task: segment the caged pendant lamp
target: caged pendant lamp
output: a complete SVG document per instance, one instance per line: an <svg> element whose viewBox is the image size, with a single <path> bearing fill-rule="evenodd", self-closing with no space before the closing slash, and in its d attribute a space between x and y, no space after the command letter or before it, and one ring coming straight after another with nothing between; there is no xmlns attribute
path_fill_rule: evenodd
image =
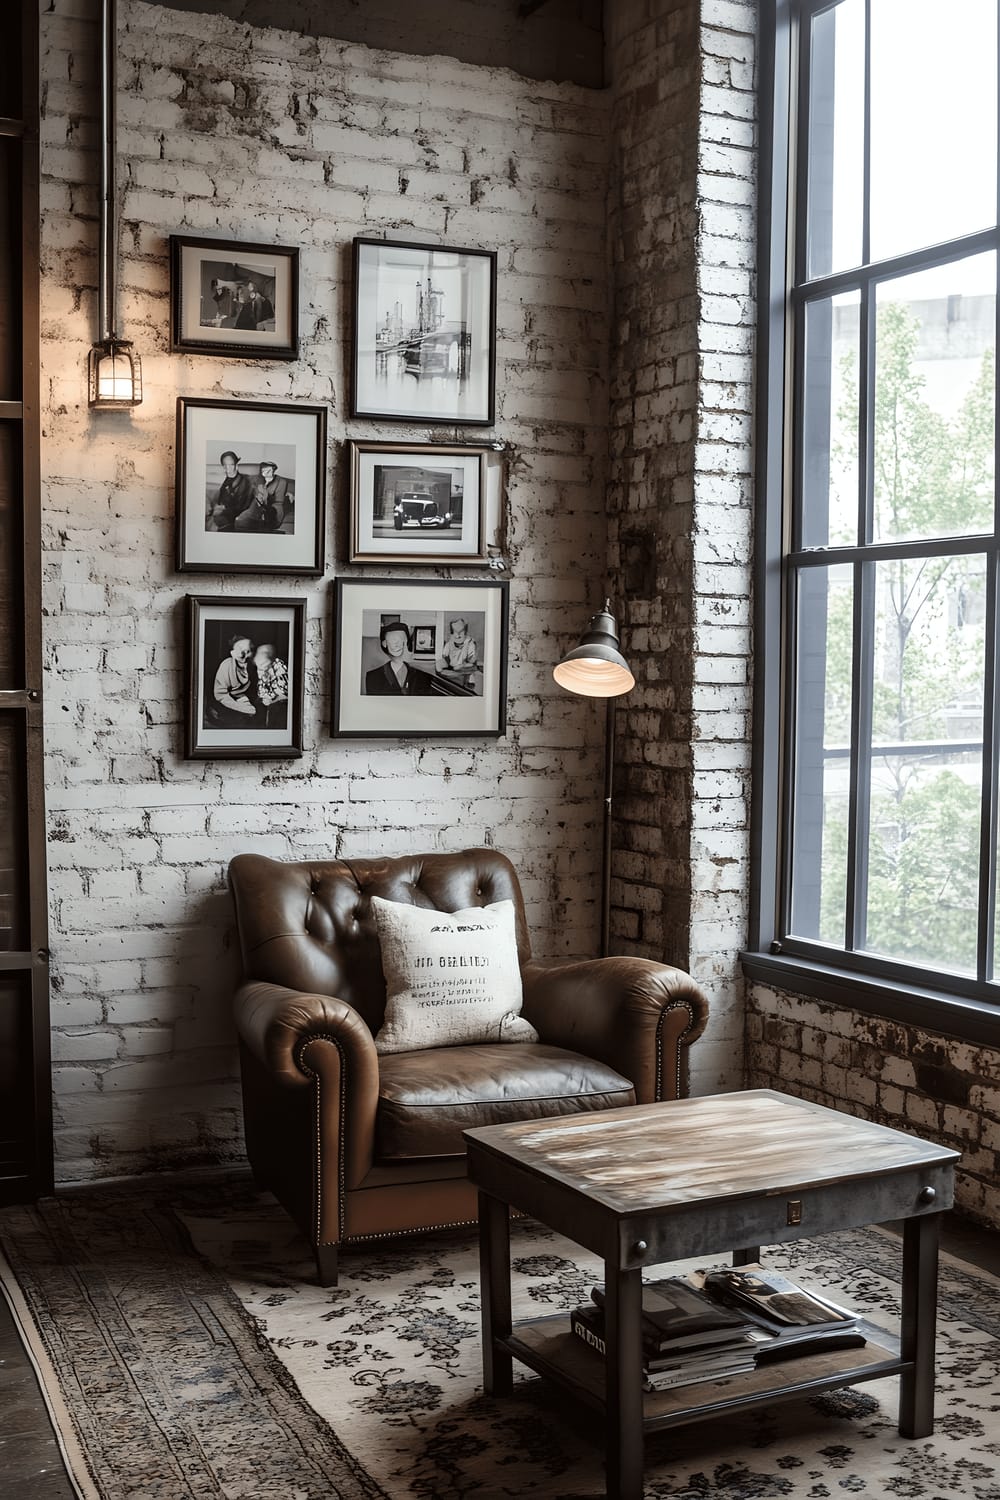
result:
<svg viewBox="0 0 1000 1500"><path fill-rule="evenodd" d="M607 956L610 942L610 902L612 807L616 720L614 699L628 692L635 684L635 678L620 648L617 623L608 598L603 609L592 616L578 645L565 654L553 670L554 680L566 690L583 696L607 699L605 736L603 841L601 895L601 956Z"/></svg>
<svg viewBox="0 0 1000 1500"><path fill-rule="evenodd" d="M99 340L91 348L88 360L89 405L96 410L123 410L139 405L142 399L141 362L130 341L120 338L116 330L117 259L118 251L116 157L117 23L117 0L101 0L101 123L102 129L99 234L98 291Z"/></svg>

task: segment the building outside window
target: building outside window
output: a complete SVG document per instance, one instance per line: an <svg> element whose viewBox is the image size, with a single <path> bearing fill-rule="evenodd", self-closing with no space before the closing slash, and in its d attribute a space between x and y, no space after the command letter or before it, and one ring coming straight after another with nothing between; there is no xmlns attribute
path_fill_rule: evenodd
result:
<svg viewBox="0 0 1000 1500"><path fill-rule="evenodd" d="M996 398L998 211L996 0L966 0L944 11L936 0L769 0L765 44L774 73L763 82L762 244L759 504L758 699L759 744L757 818L760 872L756 945L802 971L832 972L965 1001L965 1010L1000 1003L996 876L998 824Z"/></svg>

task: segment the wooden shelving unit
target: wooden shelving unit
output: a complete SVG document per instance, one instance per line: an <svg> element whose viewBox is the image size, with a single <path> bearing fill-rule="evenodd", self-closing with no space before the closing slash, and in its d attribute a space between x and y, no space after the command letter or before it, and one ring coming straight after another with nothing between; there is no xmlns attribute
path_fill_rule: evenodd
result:
<svg viewBox="0 0 1000 1500"><path fill-rule="evenodd" d="M29 1200L53 1189L49 1019L49 984L43 771L40 516L39 305L39 101L38 12L34 0L13 0L8 12L0 70L0 1203Z"/></svg>

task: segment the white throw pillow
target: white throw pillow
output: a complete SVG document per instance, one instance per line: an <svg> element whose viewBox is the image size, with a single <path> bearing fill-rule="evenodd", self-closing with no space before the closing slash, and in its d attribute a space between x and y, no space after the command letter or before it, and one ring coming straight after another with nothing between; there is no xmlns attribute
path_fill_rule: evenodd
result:
<svg viewBox="0 0 1000 1500"><path fill-rule="evenodd" d="M375 1038L377 1052L388 1053L481 1042L537 1042L537 1032L520 1014L523 996L517 949L513 901L507 900L450 914L372 896L371 901L388 991L383 1024Z"/></svg>

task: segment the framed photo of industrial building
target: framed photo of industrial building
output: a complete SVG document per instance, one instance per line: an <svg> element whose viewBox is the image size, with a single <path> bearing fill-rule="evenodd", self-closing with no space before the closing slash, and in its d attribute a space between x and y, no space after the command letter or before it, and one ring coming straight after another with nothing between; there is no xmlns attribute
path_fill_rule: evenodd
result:
<svg viewBox="0 0 1000 1500"><path fill-rule="evenodd" d="M352 441L348 443L351 495L350 562L446 563L485 564L485 456L483 448L427 444Z"/></svg>
<svg viewBox="0 0 1000 1500"><path fill-rule="evenodd" d="M186 596L186 648L187 698L185 751L187 758L226 758L299 757L302 753L306 601L297 599Z"/></svg>
<svg viewBox="0 0 1000 1500"><path fill-rule="evenodd" d="M508 586L507 582L339 578L336 582L333 678L333 735L347 738L501 736L506 730L506 711Z"/></svg>
<svg viewBox="0 0 1000 1500"><path fill-rule="evenodd" d="M177 401L176 448L176 564L178 571L282 573L316 575L324 570L324 545L327 407L301 403L279 404L180 397Z"/></svg>
<svg viewBox="0 0 1000 1500"><path fill-rule="evenodd" d="M365 238L354 239L354 300L352 416L489 425L494 419L495 388L496 252Z"/></svg>
<svg viewBox="0 0 1000 1500"><path fill-rule="evenodd" d="M299 251L294 248L172 235L169 240L171 291L171 351L287 361L298 356L298 295Z"/></svg>

